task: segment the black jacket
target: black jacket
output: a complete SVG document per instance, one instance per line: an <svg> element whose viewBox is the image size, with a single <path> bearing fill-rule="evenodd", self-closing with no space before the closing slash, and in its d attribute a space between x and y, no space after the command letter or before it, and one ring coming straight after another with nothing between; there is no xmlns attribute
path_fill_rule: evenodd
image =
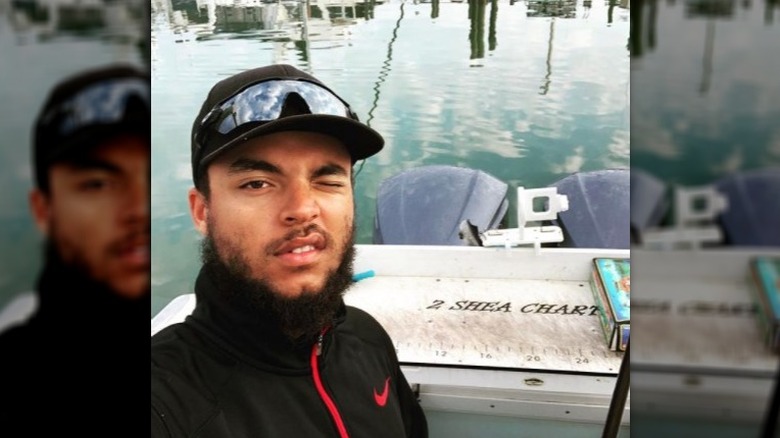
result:
<svg viewBox="0 0 780 438"><path fill-rule="evenodd" d="M49 436L53 429L70 432L79 437L107 437L106 424L122 425L118 436L144 436L146 429L137 419L143 414L135 400L146 395L144 373L139 373L145 359L150 301L148 297L133 301L124 300L103 286L95 283L75 269L49 259L37 283L38 307L30 320L0 333L0 437Z"/></svg>
<svg viewBox="0 0 780 438"><path fill-rule="evenodd" d="M392 342L386 332L370 315L356 308L343 306L332 326L322 337L321 347L316 338L294 345L274 327L219 298L207 270L202 269L196 282L197 309L183 323L173 325L157 333L152 339L151 403L152 407L152 437L340 437L340 424L349 437L427 437L427 425L422 409L400 369Z"/></svg>

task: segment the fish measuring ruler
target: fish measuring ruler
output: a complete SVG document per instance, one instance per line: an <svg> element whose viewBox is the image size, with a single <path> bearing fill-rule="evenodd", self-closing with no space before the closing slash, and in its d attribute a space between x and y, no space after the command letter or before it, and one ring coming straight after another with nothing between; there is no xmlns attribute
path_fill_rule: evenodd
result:
<svg viewBox="0 0 780 438"><path fill-rule="evenodd" d="M423 277L375 277L359 283L346 296L347 303L368 311L384 326L394 341L400 362L407 363L555 371L614 375L618 371L622 354L608 350L598 319L596 307L587 282L502 279L474 279Z"/></svg>

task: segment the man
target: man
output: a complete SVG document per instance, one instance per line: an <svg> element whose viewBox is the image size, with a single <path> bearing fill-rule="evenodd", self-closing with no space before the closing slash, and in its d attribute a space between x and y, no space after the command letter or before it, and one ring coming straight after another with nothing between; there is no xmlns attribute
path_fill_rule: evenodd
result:
<svg viewBox="0 0 780 438"><path fill-rule="evenodd" d="M91 429L97 425L84 420L83 414L106 420L126 421L117 406L128 398L136 397L121 368L141 359L140 351L146 340L138 334L147 321L150 302L150 237L149 228L150 115L148 75L131 66L113 65L87 71L64 80L51 91L40 113L33 132L33 164L35 184L29 198L33 218L45 241L43 269L37 284L37 311L24 323L10 328L0 335L0 423L3 436L17 424L25 436L55 423L60 430L78 426L79 436L93 436ZM75 395L85 402L73 403ZM106 431L103 427L97 435L104 436Z"/></svg>
<svg viewBox="0 0 780 438"><path fill-rule="evenodd" d="M426 437L427 426L423 411L401 371L389 336L369 314L343 304L342 296L352 282L354 222L353 164L378 152L384 146L382 136L359 121L348 105L317 79L288 65L272 65L240 73L216 83L204 102L192 128L192 168L195 187L189 191L189 206L196 229L203 235L202 267L195 284L196 309L185 321L162 330L152 338L152 437Z"/></svg>

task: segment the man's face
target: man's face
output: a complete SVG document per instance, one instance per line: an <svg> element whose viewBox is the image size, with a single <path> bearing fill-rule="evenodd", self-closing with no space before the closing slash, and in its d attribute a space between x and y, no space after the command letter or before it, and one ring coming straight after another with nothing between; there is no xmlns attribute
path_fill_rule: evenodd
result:
<svg viewBox="0 0 780 438"><path fill-rule="evenodd" d="M321 134L300 132L282 132L252 139L220 156L207 168L210 192L208 201L195 188L190 191L190 207L196 226L201 233L211 237L219 257L222 261L244 264L251 280L265 282L276 295L294 300L304 294L320 293L329 276L337 270L351 241L354 209L351 181L351 158L344 146L333 138Z"/></svg>
<svg viewBox="0 0 780 438"><path fill-rule="evenodd" d="M31 194L31 204L36 223L50 241L65 264L81 270L91 279L107 286L121 297L136 298L146 295L150 288L149 179L150 175L150 152L148 143L136 137L125 136L112 139L97 147L84 157L71 162L54 164L49 169L50 189L48 195L37 189Z"/></svg>

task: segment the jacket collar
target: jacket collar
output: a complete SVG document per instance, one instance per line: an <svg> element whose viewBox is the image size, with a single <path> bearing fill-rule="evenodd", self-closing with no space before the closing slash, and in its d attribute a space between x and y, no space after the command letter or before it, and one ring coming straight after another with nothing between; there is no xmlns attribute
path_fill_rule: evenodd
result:
<svg viewBox="0 0 780 438"><path fill-rule="evenodd" d="M310 357L313 349L318 340L316 336L296 341L289 340L273 322L271 315L260 313L255 309L249 309L225 299L220 293L208 267L204 266L200 271L195 283L195 291L197 303L192 315L187 318L186 322L208 336L212 341L232 355L246 361L255 366L280 372L309 371ZM343 322L346 316L346 308L343 301L335 316L333 325L325 336L323 346L323 356L328 350L334 329Z"/></svg>
<svg viewBox="0 0 780 438"><path fill-rule="evenodd" d="M114 336L135 333L134 327L149 316L149 295L136 299L127 299L120 296L105 285L94 281L77 267L66 265L53 253L49 253L46 258L44 267L37 283L38 310L30 322L33 326L40 326L52 337L72 336L74 332L84 335L96 327Z"/></svg>

